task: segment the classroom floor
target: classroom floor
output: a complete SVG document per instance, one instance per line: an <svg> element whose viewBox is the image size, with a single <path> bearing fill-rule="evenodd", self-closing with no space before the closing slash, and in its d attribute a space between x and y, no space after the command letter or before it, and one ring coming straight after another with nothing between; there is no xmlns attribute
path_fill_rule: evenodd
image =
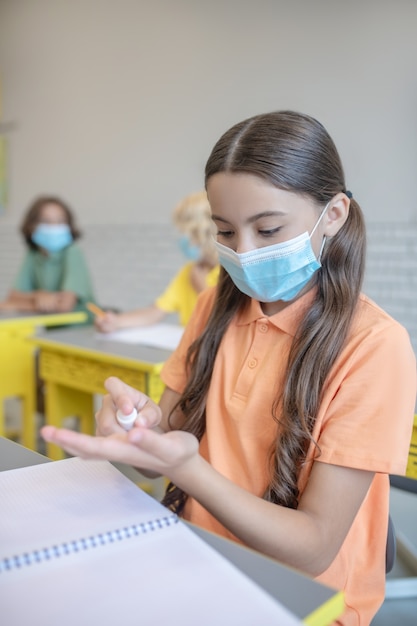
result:
<svg viewBox="0 0 417 626"><path fill-rule="evenodd" d="M398 554L393 570L387 576L387 581L408 577L415 577L415 584L416 592L413 598L386 598L380 610L373 620L371 626L417 626L417 493L409 493L391 486L390 510L396 531L402 534L411 545L413 554L410 562L401 558ZM145 479L135 470L121 464L115 464L120 470L132 480L139 483L148 490L158 499L162 497L164 489L163 478L153 482ZM14 421L18 420L19 408L13 401L6 405L7 425L12 426ZM44 444L40 439L38 449L39 453L45 453Z"/></svg>

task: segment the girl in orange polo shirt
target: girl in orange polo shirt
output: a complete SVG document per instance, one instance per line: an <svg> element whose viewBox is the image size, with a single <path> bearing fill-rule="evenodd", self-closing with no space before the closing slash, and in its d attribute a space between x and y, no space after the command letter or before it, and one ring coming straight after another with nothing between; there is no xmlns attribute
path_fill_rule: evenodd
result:
<svg viewBox="0 0 417 626"><path fill-rule="evenodd" d="M288 110L256 116L231 127L215 145L206 165L206 187L217 232L217 246L222 270L217 288L203 292L178 348L161 372L166 388L159 406L115 377L105 382L109 392L99 413L96 438L45 426L43 436L76 455L122 461L147 470L149 475L163 474L172 480L163 502L188 520L247 545L345 592L346 609L337 624L367 626L383 601L389 498L389 473L405 473L416 394L416 361L405 329L361 293L365 254L365 228L361 209L346 188L342 166L333 142L321 124L311 117ZM135 407L140 411L134 428L127 434L115 421L117 408L127 415Z"/></svg>

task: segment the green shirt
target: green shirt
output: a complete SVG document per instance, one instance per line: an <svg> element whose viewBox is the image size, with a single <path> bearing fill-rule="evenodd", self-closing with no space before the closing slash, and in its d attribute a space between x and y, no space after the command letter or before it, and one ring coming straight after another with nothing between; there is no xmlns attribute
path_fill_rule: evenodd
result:
<svg viewBox="0 0 417 626"><path fill-rule="evenodd" d="M55 292L68 291L75 293L78 299L75 311L84 311L87 302L95 302L91 279L83 253L78 244L74 243L60 251L48 254L47 256L36 250L28 250L14 284L14 289L25 292L40 290Z"/></svg>

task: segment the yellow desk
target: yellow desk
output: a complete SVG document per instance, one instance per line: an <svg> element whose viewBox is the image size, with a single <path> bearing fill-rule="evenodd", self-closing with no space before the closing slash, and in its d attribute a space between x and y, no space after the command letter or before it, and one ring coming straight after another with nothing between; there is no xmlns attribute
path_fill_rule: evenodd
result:
<svg viewBox="0 0 417 626"><path fill-rule="evenodd" d="M407 477L417 480L417 413L414 416L414 422L410 447L408 460L406 473Z"/></svg>
<svg viewBox="0 0 417 626"><path fill-rule="evenodd" d="M157 402L163 390L163 385L159 375L162 365L171 353L169 350L134 344L128 344L98 337L93 327L80 327L49 331L46 335L32 337L33 342L39 348L40 376L45 382L45 420L47 424L60 427L67 416L77 416L81 432L93 434L95 425L94 418L94 394L105 394L104 381L110 376L117 376L128 384L143 392ZM48 456L53 459L64 458L63 450L49 443L47 449Z"/></svg>
<svg viewBox="0 0 417 626"><path fill-rule="evenodd" d="M329 626L340 616L344 609L343 593L334 590L317 582L298 572L241 545L218 536L185 522L191 530L215 550L223 556L274 598L280 602L307 626ZM47 458L0 437L0 471L13 469L48 462ZM121 615L123 610L123 593L119 599ZM173 619L172 623L177 624L178 620ZM42 617L36 614L35 620Z"/></svg>
<svg viewBox="0 0 417 626"><path fill-rule="evenodd" d="M393 575L387 580L386 589L386 597L391 599L408 598L417 598L417 547L415 530L416 526L417 496L417 414L415 414L407 467L405 476L390 476L391 490L391 501L396 502L397 511L401 511L401 515L397 519L393 516L396 539L396 549L397 555L407 567L408 572L403 578Z"/></svg>
<svg viewBox="0 0 417 626"><path fill-rule="evenodd" d="M37 328L86 322L87 314L81 312L58 314L25 314L6 312L0 312L0 431L0 436L4 436L6 428L5 424L4 405L5 399L9 397L19 397L22 401L22 444L31 449L36 449L35 404L35 366L34 359L35 345L27 340L35 333Z"/></svg>

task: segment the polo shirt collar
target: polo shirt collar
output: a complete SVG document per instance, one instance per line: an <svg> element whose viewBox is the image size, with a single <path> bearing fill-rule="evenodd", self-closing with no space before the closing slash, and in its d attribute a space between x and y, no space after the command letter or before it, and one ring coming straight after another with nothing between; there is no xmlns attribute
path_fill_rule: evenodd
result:
<svg viewBox="0 0 417 626"><path fill-rule="evenodd" d="M288 334L294 336L305 313L310 307L317 293L317 288L315 286L305 294L296 300L281 311L271 316L267 316L263 312L259 301L252 299L249 300L244 310L239 314L235 323L239 326L248 325L258 320L262 319L267 320L275 326Z"/></svg>

